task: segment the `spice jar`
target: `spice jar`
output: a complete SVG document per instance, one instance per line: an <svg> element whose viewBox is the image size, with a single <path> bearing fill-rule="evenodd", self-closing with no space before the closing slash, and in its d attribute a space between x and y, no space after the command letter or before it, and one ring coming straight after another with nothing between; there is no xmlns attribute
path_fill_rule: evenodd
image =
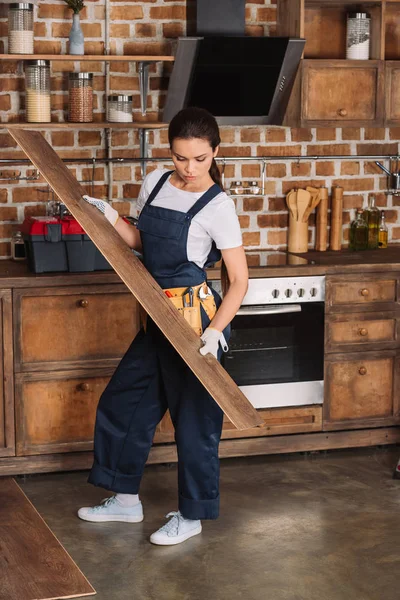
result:
<svg viewBox="0 0 400 600"><path fill-rule="evenodd" d="M241 181L234 181L236 182L232 182L230 187L229 189L230 195L243 195L244 193L244 188Z"/></svg>
<svg viewBox="0 0 400 600"><path fill-rule="evenodd" d="M69 86L68 119L71 122L76 122L81 123L93 121L93 73L69 73Z"/></svg>
<svg viewBox="0 0 400 600"><path fill-rule="evenodd" d="M133 108L132 102L133 98L132 96L122 95L112 95L108 96L107 115L107 120L110 122L132 122L133 120L132 108Z"/></svg>
<svg viewBox="0 0 400 600"><path fill-rule="evenodd" d="M359 12L347 13L347 29L346 58L356 60L369 60L370 36L370 14Z"/></svg>
<svg viewBox="0 0 400 600"><path fill-rule="evenodd" d="M19 230L13 234L11 241L11 255L12 259L16 261L21 260L25 260L26 256L24 240L21 232Z"/></svg>
<svg viewBox="0 0 400 600"><path fill-rule="evenodd" d="M9 54L33 54L34 50L33 12L33 4L29 3L12 3L9 5L8 16L8 50Z"/></svg>
<svg viewBox="0 0 400 600"><path fill-rule="evenodd" d="M47 122L51 122L50 95L50 62L46 60L30 60L25 62L26 88L26 114L27 122L38 123Z"/></svg>
<svg viewBox="0 0 400 600"><path fill-rule="evenodd" d="M247 188L249 193L252 195L260 195L261 193L261 189L257 181L250 181L252 182L247 182L246 188Z"/></svg>

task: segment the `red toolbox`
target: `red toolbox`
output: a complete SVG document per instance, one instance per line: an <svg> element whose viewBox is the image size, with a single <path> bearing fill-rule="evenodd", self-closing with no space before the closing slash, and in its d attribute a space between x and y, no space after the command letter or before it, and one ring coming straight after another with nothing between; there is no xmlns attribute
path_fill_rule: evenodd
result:
<svg viewBox="0 0 400 600"><path fill-rule="evenodd" d="M66 215L62 217L37 217L31 216L26 218L21 227L21 232L24 240L29 267L34 273L53 272L83 272L112 269L109 263L101 254L74 217Z"/></svg>

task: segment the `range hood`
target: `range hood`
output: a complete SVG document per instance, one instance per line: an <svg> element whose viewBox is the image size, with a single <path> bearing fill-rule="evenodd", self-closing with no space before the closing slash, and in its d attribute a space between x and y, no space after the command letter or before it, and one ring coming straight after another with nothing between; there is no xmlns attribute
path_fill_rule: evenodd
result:
<svg viewBox="0 0 400 600"><path fill-rule="evenodd" d="M281 37L245 37L245 0L188 0L188 16L187 29L191 37L179 38L174 65L169 84L163 120L169 122L179 110L188 106L196 106L209 110L221 125L253 125L266 124L281 125L286 111L305 43L305 39Z"/></svg>

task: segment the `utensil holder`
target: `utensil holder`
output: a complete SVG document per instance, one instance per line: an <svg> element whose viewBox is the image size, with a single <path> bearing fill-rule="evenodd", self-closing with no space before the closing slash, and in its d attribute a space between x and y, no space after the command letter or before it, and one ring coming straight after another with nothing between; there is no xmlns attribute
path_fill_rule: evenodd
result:
<svg viewBox="0 0 400 600"><path fill-rule="evenodd" d="M303 253L308 251L308 222L300 222L296 220L292 217L291 213L289 213L289 224L288 247L288 252L296 252Z"/></svg>

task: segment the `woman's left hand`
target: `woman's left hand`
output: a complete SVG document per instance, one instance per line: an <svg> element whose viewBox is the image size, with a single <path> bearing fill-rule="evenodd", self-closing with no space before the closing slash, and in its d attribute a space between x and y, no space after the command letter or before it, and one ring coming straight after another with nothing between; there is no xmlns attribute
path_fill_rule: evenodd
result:
<svg viewBox="0 0 400 600"><path fill-rule="evenodd" d="M207 327L204 332L200 338L203 342L204 346L200 348L200 352L202 355L211 354L216 358L218 358L218 352L220 339L222 334L218 330L211 327Z"/></svg>

